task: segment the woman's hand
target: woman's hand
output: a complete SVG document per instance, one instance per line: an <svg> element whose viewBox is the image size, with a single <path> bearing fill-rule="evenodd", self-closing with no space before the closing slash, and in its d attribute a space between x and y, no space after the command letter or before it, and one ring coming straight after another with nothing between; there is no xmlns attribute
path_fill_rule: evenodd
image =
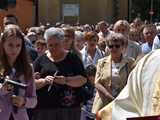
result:
<svg viewBox="0 0 160 120"><path fill-rule="evenodd" d="M97 82L96 84L95 82L95 87L96 87L98 92L100 96L104 99L109 98L107 99L114 100L115 99L111 94L104 86Z"/></svg>
<svg viewBox="0 0 160 120"><path fill-rule="evenodd" d="M14 88L14 86L10 84L9 84L6 82L5 81L2 85L2 88L1 89L7 94L13 92Z"/></svg>
<svg viewBox="0 0 160 120"><path fill-rule="evenodd" d="M5 94L7 94L13 92L14 88L14 86L10 84L6 81L4 80L4 83L0 85L1 90L5 92ZM9 76L6 76L4 79L10 79Z"/></svg>
<svg viewBox="0 0 160 120"><path fill-rule="evenodd" d="M53 76L46 76L45 79L46 84L53 84L54 78Z"/></svg>
<svg viewBox="0 0 160 120"><path fill-rule="evenodd" d="M26 99L24 97L20 96L12 95L12 97L11 97L13 105L17 107L21 107L25 105L26 101Z"/></svg>
<svg viewBox="0 0 160 120"><path fill-rule="evenodd" d="M67 84L67 80L68 82L67 77L63 76L55 76L54 78L54 82L58 84L65 85L63 84Z"/></svg>
<svg viewBox="0 0 160 120"><path fill-rule="evenodd" d="M35 79L40 79L41 78L41 74L39 72L35 72L33 75Z"/></svg>
<svg viewBox="0 0 160 120"><path fill-rule="evenodd" d="M53 84L54 78L55 77L49 75L44 78L36 79L35 78L36 88L36 89L40 89L46 86L46 85L50 85Z"/></svg>

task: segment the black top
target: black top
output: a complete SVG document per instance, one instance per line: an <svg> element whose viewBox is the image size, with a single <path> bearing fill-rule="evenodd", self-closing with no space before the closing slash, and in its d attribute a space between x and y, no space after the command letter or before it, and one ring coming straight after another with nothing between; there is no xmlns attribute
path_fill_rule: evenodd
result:
<svg viewBox="0 0 160 120"><path fill-rule="evenodd" d="M80 88L75 88L65 85L61 85L54 83L50 91L48 93L48 85L38 90L37 91L38 103L37 108L42 109L52 109L60 107L76 107L80 106L80 103L77 93ZM58 74L56 75L71 76L80 75L85 76L85 74L84 67L82 62L78 56L69 52L65 58L65 59L59 62L54 62L49 59L45 54L36 59L36 60L34 63L34 68L35 72L39 72L41 73L41 77L44 78L48 75L53 75L58 69Z"/></svg>

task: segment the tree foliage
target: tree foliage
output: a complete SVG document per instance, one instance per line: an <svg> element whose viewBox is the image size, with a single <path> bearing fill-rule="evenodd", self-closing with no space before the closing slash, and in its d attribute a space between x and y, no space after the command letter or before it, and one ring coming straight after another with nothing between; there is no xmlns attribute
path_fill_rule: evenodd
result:
<svg viewBox="0 0 160 120"><path fill-rule="evenodd" d="M154 22L160 20L160 0L130 0L131 4L130 12L131 16L131 19L133 19L138 16L139 17L143 18L141 19L143 20L147 20L149 21L151 16L150 14L151 8L153 8L153 11L154 13L152 17L153 17L153 20ZM151 4L152 2L153 4ZM152 5L152 7L150 6Z"/></svg>
<svg viewBox="0 0 160 120"><path fill-rule="evenodd" d="M142 18L144 20L150 20L150 16L152 15L149 14L151 10L151 3L153 3L152 5L154 14L153 15L153 21L157 21L159 19L160 21L160 0L130 0L131 4L130 9L131 18L133 19L138 16Z"/></svg>

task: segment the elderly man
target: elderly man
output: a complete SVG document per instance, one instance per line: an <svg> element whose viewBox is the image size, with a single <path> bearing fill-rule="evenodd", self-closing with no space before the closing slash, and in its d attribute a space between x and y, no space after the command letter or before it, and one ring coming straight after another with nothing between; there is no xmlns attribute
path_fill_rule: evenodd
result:
<svg viewBox="0 0 160 120"><path fill-rule="evenodd" d="M146 54L152 51L153 43L155 37L157 33L157 30L155 25L151 24L150 25L146 25L143 30L143 33L144 39L146 42L141 45L142 53L145 54Z"/></svg>

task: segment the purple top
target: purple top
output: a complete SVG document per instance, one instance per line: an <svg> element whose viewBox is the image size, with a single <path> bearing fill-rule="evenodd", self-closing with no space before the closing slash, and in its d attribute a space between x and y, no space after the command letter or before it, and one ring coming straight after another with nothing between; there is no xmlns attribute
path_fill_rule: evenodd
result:
<svg viewBox="0 0 160 120"><path fill-rule="evenodd" d="M13 106L11 100L11 96L14 94L12 93L8 93L10 94L4 93L6 92L1 89L2 88L2 84L0 87L0 120L9 120L10 115L12 114L15 120L29 120L27 113L26 108L34 108L36 105L37 104L36 89L34 80L29 80L29 82L27 84L27 88L25 89L19 89L19 93L18 96L24 96L26 99L26 103L23 107L19 108L18 109L17 113L14 113L13 110ZM26 84L24 80L24 78L22 75L19 79L21 82Z"/></svg>

